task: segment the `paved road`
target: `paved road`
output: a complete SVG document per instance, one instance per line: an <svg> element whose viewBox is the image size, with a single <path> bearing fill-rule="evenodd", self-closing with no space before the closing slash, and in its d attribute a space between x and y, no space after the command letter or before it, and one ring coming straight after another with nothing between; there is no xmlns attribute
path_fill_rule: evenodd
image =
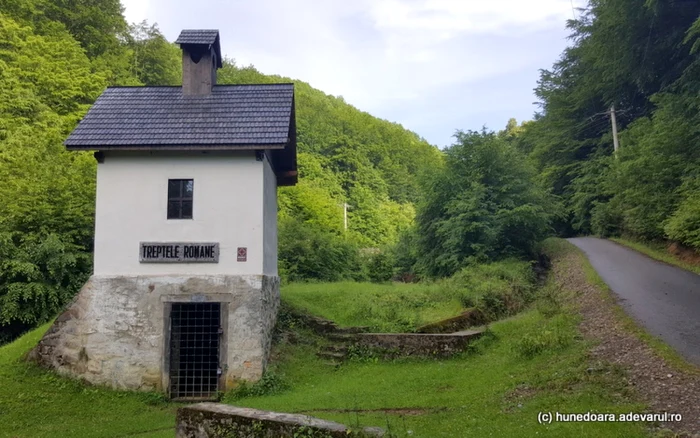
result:
<svg viewBox="0 0 700 438"><path fill-rule="evenodd" d="M618 297L623 308L652 334L663 340L691 362L700 365L700 275L653 260L644 255L610 241L596 238L587 237L567 239L572 243L584 251L593 266L604 281Z"/></svg>

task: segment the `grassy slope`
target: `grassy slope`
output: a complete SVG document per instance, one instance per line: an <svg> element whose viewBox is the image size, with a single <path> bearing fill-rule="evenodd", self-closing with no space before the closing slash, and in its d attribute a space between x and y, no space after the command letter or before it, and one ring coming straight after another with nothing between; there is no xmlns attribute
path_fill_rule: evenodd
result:
<svg viewBox="0 0 700 438"><path fill-rule="evenodd" d="M165 403L159 395L115 391L92 387L61 377L21 361L21 357L36 344L49 326L45 325L25 335L11 344L0 347L0 437L63 437L111 437L124 436L140 432L139 437L172 437L176 405Z"/></svg>
<svg viewBox="0 0 700 438"><path fill-rule="evenodd" d="M556 304L556 295L550 288L548 294L529 310L515 317L491 325L492 334L478 342L474 351L452 359L439 361L419 360L380 362L370 359L353 361L336 370L316 357L317 345L310 335L302 337L303 343L278 345L278 361L272 371L291 384L291 388L279 394L234 400L229 394L225 401L239 405L292 412L303 411L312 415L351 424L386 426L398 436L424 437L485 436L541 436L564 437L625 437L646 436L643 425L623 423L556 423L546 426L537 424L537 412L640 412L643 407L626 399L620 374L613 368L589 373L586 353L590 346L577 335L575 313ZM173 435L175 404L163 402L158 396L91 388L21 362L20 357L34 345L47 327L43 327L0 349L0 437L90 437L123 436L156 437ZM366 284L318 285L294 286L319 291L308 296L337 288L350 296L360 296L368 290ZM408 407L425 410L420 416L377 412L341 413L328 410L365 410ZM378 294L393 287L388 285L372 291ZM400 290L408 294L411 288Z"/></svg>
<svg viewBox="0 0 700 438"><path fill-rule="evenodd" d="M388 362L354 361L335 371L314 357L315 347L307 345L287 345L282 348L285 359L275 370L293 384L293 388L281 394L227 401L235 404L271 410L297 411L350 424L386 426L398 436L432 437L479 436L528 436L532 435L558 437L626 437L645 436L644 428L635 424L611 423L556 423L546 426L537 424L537 413L542 411L577 412L640 412L641 406L629 402L621 395L620 376L610 369L594 375L587 373L586 353L588 345L576 337L575 318L569 314L560 314L547 318L536 309L491 326L493 337L488 337L479 342L477 351L460 357L442 361L416 360ZM326 410L388 409L415 408L428 410L425 414L414 416L378 413L333 413ZM531 350L532 339L540 339L545 346L541 352L529 358L520 353ZM549 342L555 338L562 342Z"/></svg>
<svg viewBox="0 0 700 438"><path fill-rule="evenodd" d="M409 284L389 283L385 284L341 282L339 283L295 283L283 286L282 294L285 301L294 307L330 319L343 326L368 326L377 331L398 332L409 330L415 326L442 319L459 314L463 307L457 298L439 296L443 286L436 284Z"/></svg>
<svg viewBox="0 0 700 438"><path fill-rule="evenodd" d="M658 243L643 242L620 238L609 238L613 241L642 253L656 260L664 262L698 274L700 274L700 266L686 262L669 253L664 244Z"/></svg>
<svg viewBox="0 0 700 438"><path fill-rule="evenodd" d="M282 298L294 307L332 320L343 326L368 326L374 331L397 332L409 332L421 325L457 315L466 308L474 306L481 297L498 295L506 293L521 297L533 289L535 279L529 263L516 260L507 260L499 262L479 265L463 269L451 278L432 283L405 284L401 283L389 283L381 284L348 282L332 283L294 283L282 287Z"/></svg>

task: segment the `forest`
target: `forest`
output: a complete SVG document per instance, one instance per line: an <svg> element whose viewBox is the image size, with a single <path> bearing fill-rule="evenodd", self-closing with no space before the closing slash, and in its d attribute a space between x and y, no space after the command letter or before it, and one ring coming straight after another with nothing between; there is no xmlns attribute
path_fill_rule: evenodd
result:
<svg viewBox="0 0 700 438"><path fill-rule="evenodd" d="M628 236L643 240L670 240L700 250L700 3L693 1L592 0L569 24L570 44L552 68L542 70L535 92L540 106L533 120L518 124L512 119L501 131L457 129L453 145L441 150L398 124L376 118L299 80L295 82L300 184L279 189L280 273L284 281L428 281L453 275L473 264L512 258L534 259L539 241L550 235ZM96 163L91 153L66 152L62 142L101 92L110 85L177 85L181 82L180 49L166 40L156 25L147 23L127 24L119 0L0 0L0 179L0 328L0 343L52 318L73 297L91 273ZM287 82L293 79L269 75L226 58L217 80L221 84ZM619 125L620 150L614 154L609 111L614 105ZM343 204L349 205L347 231L343 220Z"/></svg>

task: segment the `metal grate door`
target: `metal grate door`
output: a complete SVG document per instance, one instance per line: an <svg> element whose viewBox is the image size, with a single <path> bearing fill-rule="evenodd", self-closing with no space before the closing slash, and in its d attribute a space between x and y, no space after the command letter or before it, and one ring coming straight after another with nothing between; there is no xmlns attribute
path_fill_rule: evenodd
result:
<svg viewBox="0 0 700 438"><path fill-rule="evenodd" d="M221 330L220 303L173 303L170 316L170 396L174 399L201 400L214 398L218 390L220 338Z"/></svg>

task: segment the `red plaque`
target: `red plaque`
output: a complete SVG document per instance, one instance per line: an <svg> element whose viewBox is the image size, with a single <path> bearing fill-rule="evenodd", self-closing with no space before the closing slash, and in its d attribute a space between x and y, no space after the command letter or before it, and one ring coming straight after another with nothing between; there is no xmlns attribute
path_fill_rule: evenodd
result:
<svg viewBox="0 0 700 438"><path fill-rule="evenodd" d="M237 261L240 262L246 262L247 260L247 248L245 247L238 247L237 252Z"/></svg>

